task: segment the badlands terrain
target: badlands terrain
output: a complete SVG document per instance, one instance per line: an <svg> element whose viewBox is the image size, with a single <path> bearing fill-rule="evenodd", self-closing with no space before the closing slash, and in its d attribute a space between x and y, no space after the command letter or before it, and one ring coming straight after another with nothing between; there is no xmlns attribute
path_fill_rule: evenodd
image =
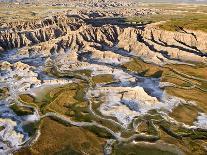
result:
<svg viewBox="0 0 207 155"><path fill-rule="evenodd" d="M114 1L110 0L88 1L37 1L14 1L10 3L3 0L0 4L0 147L0 154L33 155L51 154L88 155L149 155L207 155L207 21L207 5L190 3L175 4L165 3L144 3L133 1Z"/></svg>

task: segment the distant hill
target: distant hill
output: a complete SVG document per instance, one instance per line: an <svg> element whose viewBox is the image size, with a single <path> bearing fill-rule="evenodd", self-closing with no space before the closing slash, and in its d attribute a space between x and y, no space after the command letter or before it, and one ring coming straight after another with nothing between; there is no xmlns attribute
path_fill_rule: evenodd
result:
<svg viewBox="0 0 207 155"><path fill-rule="evenodd" d="M38 2L40 0L0 0L0 2Z"/></svg>
<svg viewBox="0 0 207 155"><path fill-rule="evenodd" d="M143 2L158 3L203 3L207 4L207 0L130 0L129 1L139 2ZM53 2L59 2L64 1L62 2L76 1L74 0L43 0L45 1L39 0L0 0L0 2L21 2L25 3L30 2L30 3L33 2L40 2L42 3L50 1L49 2L55 1Z"/></svg>
<svg viewBox="0 0 207 155"><path fill-rule="evenodd" d="M207 0L135 0L133 1L145 2L158 3L158 2L163 3L197 3L195 4L200 3L207 3Z"/></svg>

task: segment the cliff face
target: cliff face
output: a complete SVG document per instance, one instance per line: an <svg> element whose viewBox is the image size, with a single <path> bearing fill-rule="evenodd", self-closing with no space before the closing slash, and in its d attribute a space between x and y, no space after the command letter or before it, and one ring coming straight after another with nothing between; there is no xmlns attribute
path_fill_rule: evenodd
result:
<svg viewBox="0 0 207 155"><path fill-rule="evenodd" d="M146 57L150 59L158 59L155 61L163 61L167 59L170 60L174 60L191 61L191 60L199 62L205 62L206 60L207 53L204 51L207 51L207 43L205 39L207 36L207 34L202 32L172 32L161 30L155 27L149 27L151 26L147 27L143 30L139 30L131 28L124 29L123 31L124 32L119 35L119 46L123 48L128 51L132 51L135 55Z"/></svg>
<svg viewBox="0 0 207 155"><path fill-rule="evenodd" d="M70 31L75 30L79 28L82 22L81 19L73 18L67 18L66 16L62 16L58 17L59 16L55 16L50 18L42 20L38 20L29 22L20 22L8 23L4 26L6 30L0 32L0 46L4 49L6 50L14 48L18 48L30 45L32 45L47 41L56 38L60 37L67 34L67 31Z"/></svg>
<svg viewBox="0 0 207 155"><path fill-rule="evenodd" d="M147 26L143 29L130 26L120 27L121 26L107 24L97 27L91 25L84 21L84 19L78 15L74 16L63 15L59 16L55 16L42 20L30 22L9 23L5 26L8 28L0 33L0 47L1 51L10 49L39 44L41 46L36 46L32 48L39 48L36 51L49 53L58 52L58 51L68 49L76 51L85 50L91 51L92 49L104 50L103 46L108 48L117 47L125 50L129 54L141 57L146 61L153 62L159 64L176 60L202 62L206 63L207 52L207 42L205 38L207 38L207 34L203 32L192 32L188 31L176 32L171 32L162 30L152 25Z"/></svg>

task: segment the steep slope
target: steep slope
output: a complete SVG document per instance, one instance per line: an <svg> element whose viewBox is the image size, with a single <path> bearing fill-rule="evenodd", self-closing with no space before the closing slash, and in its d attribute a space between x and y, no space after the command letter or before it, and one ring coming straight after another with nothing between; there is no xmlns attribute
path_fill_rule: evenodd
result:
<svg viewBox="0 0 207 155"><path fill-rule="evenodd" d="M205 39L207 34L202 32L193 32L189 31L177 32L170 32L161 30L155 26L147 26L143 29L132 27L120 27L117 25L105 25L98 27L94 27L90 25L87 25L81 17L65 16L59 17L55 16L50 19L45 19L42 21L37 21L32 23L28 22L24 23L11 23L6 26L11 30L2 31L0 35L0 45L2 50L6 50L16 48L33 45L49 41L50 47L57 45L59 49L57 49L57 53L60 48L66 49L67 48L78 51L81 49L88 50L93 46L104 46L112 47L116 46L125 50L130 54L141 57L146 61L152 62L160 64L173 60L184 61L189 62L187 61L201 62L206 63L206 59L207 43ZM48 51L55 50L51 48Z"/></svg>

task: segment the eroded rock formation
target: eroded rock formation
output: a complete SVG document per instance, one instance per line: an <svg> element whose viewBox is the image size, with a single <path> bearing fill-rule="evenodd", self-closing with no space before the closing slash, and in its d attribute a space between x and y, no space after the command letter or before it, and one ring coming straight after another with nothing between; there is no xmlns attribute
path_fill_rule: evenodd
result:
<svg viewBox="0 0 207 155"><path fill-rule="evenodd" d="M52 53L59 52L63 49L69 49L76 52L79 51L103 51L105 47L112 48L114 47L123 49L129 54L141 57L144 61L153 62L159 64L170 63L175 60L188 62L189 61L201 62L206 63L206 58L207 44L206 40L207 34L203 32L197 31L193 32L188 30L180 32L171 32L160 29L154 25L149 25L142 27L136 27L128 25L122 26L109 24L105 23L101 26L95 27L90 24L86 24L88 19L81 17L80 12L76 15L68 15L56 16L46 19L38 21L21 23L11 23L7 25L10 30L1 31L0 40L1 51L16 48L32 45L38 45L28 49L29 50L24 54L33 52L33 48L38 48L34 51L43 51L40 53ZM108 52L105 54L98 55L102 57L117 57L113 54ZM93 52L92 55L97 55L98 52Z"/></svg>

